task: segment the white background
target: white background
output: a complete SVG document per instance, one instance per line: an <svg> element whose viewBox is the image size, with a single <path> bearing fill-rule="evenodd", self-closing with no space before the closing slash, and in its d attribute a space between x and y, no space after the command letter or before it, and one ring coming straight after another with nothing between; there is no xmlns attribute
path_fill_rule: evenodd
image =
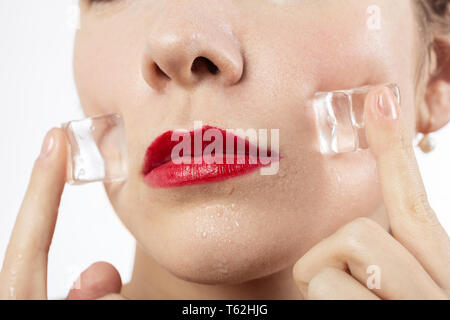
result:
<svg viewBox="0 0 450 320"><path fill-rule="evenodd" d="M32 164L39 151L42 140L48 129L62 122L82 117L72 78L72 52L75 27L75 0L0 0L0 102L1 106L0 141L0 263L3 258L11 230L26 187ZM62 204L49 259L49 298L63 297L79 272L94 262L100 260L111 262L118 268L125 283L130 278L134 252L134 240L121 224L107 201L103 188L99 183L76 187L67 187L62 200ZM424 155L416 151L431 203L445 227L450 231L450 146L450 126L434 135L439 147L432 154Z"/></svg>
<svg viewBox="0 0 450 320"><path fill-rule="evenodd" d="M74 86L72 74L72 52L75 28L73 12L75 1L69 0L0 0L0 99L2 120L0 126L0 261L2 261L14 220L26 188L33 161L40 151L40 146L47 130L63 122L83 117ZM118 268L124 281L129 281L134 255L134 241L131 235L126 231L110 206L101 183L80 186L67 186L64 194L49 258L49 298L64 297L72 283L81 271L96 261L108 261Z"/></svg>

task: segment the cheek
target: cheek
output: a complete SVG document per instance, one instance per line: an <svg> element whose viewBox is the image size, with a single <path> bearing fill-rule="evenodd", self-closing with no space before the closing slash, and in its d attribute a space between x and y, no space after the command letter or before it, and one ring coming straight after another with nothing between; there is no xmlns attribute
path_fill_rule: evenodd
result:
<svg viewBox="0 0 450 320"><path fill-rule="evenodd" d="M140 64L142 60L143 41L139 40L139 33L128 35L123 22L116 21L117 24L96 22L89 23L77 33L74 52L74 75L81 103L87 116L95 114L118 112L126 116L140 98L138 95L141 78L140 69Z"/></svg>

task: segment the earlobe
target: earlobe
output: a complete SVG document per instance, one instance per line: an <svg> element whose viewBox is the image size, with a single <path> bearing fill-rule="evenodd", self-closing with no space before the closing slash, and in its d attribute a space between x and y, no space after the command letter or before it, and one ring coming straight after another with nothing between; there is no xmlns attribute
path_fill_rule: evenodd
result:
<svg viewBox="0 0 450 320"><path fill-rule="evenodd" d="M423 126L420 131L425 134L436 131L440 129L446 125L450 120L450 84L447 80L441 79L434 79L428 86L425 99L428 111L428 121L427 125Z"/></svg>

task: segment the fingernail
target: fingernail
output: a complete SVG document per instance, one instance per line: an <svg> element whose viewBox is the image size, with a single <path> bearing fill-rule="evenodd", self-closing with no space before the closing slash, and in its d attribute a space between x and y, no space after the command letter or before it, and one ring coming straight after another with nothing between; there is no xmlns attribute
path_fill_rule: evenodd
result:
<svg viewBox="0 0 450 320"><path fill-rule="evenodd" d="M377 99L377 106L380 113L385 117L391 120L395 120L398 119L398 107L394 97L390 90L387 88L383 88L383 90L378 94Z"/></svg>
<svg viewBox="0 0 450 320"><path fill-rule="evenodd" d="M52 133L50 132L49 131L45 137L45 138L41 148L40 158L45 158L49 156L53 150L54 149L55 141L55 140Z"/></svg>

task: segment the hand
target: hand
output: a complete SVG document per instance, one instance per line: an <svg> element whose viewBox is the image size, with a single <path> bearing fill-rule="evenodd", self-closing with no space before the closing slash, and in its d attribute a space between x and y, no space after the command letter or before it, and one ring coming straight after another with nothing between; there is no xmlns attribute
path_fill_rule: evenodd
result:
<svg viewBox="0 0 450 320"><path fill-rule="evenodd" d="M360 218L346 225L308 251L294 266L294 278L303 296L308 299L450 299L450 240L429 204L415 157L405 120L395 100L388 89L379 87L371 91L366 100L365 111L367 139L371 150L376 160L382 193L390 224L392 235L375 222L367 218ZM367 279L372 275L367 272L375 272L372 276L378 276L379 286L367 285Z"/></svg>
<svg viewBox="0 0 450 320"><path fill-rule="evenodd" d="M65 137L61 129L52 129L47 135L41 150L41 154L35 163L29 184L12 233L0 274L0 299L47 299L47 268L48 254L57 218L59 205L66 178L66 167L67 147ZM83 273L78 283L80 288L71 290L67 299L93 299L102 297L114 299L120 298L121 281L117 270L108 263L96 263Z"/></svg>

